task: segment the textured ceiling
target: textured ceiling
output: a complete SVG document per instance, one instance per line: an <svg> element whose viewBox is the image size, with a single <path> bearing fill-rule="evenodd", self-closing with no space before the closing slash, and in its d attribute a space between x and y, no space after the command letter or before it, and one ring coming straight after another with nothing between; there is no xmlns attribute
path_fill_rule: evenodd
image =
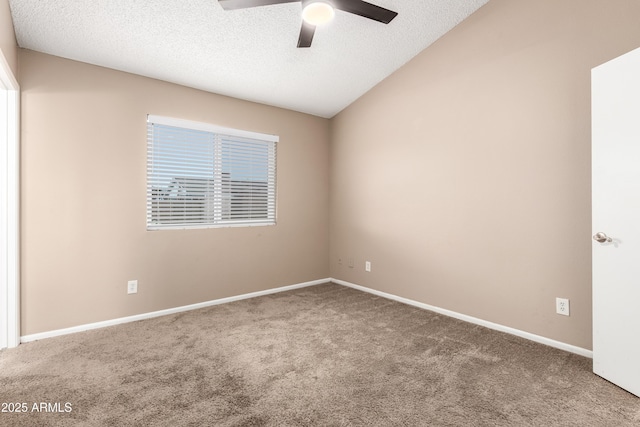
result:
<svg viewBox="0 0 640 427"><path fill-rule="evenodd" d="M171 82L207 91L329 118L335 115L479 8L489 0L368 0L375 4L398 12L398 16L388 25L337 10L335 18L329 25L317 28L311 48L296 49L301 23L301 3L291 3L240 10L226 11L214 0L9 0L19 47Z"/></svg>

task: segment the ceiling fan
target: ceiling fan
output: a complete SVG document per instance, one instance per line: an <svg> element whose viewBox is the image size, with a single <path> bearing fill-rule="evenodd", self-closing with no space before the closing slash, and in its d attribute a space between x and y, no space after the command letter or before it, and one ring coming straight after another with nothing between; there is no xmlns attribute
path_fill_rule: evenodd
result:
<svg viewBox="0 0 640 427"><path fill-rule="evenodd" d="M397 16L397 12L392 11L361 0L218 0L224 10L231 10L286 3L301 2L303 7L302 18L302 25L297 46L299 48L306 48L311 46L312 41L315 31L317 25L321 25L330 21L333 17L336 9L351 13L386 24L390 22Z"/></svg>

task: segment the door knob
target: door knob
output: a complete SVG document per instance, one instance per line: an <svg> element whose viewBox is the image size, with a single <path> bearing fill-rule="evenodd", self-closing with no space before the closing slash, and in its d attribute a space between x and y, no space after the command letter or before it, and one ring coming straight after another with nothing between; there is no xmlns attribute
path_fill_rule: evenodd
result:
<svg viewBox="0 0 640 427"><path fill-rule="evenodd" d="M608 237L605 233L601 232L597 232L594 236L593 234L593 239L598 242L603 243L608 242L612 242L612 238Z"/></svg>

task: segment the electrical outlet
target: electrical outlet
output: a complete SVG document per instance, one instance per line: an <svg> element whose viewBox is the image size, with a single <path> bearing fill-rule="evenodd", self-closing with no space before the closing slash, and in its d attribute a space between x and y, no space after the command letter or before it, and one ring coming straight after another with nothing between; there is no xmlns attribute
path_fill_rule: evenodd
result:
<svg viewBox="0 0 640 427"><path fill-rule="evenodd" d="M133 294L137 293L138 281L136 280L129 280L128 283L127 293L129 294Z"/></svg>
<svg viewBox="0 0 640 427"><path fill-rule="evenodd" d="M354 268L354 259L353 257L349 257L348 260L348 267L350 268Z"/></svg>
<svg viewBox="0 0 640 427"><path fill-rule="evenodd" d="M563 298L556 298L556 313L562 315L569 316L570 312L569 299Z"/></svg>
<svg viewBox="0 0 640 427"><path fill-rule="evenodd" d="M366 261L365 264L365 271L367 272L371 272L371 263L370 261Z"/></svg>

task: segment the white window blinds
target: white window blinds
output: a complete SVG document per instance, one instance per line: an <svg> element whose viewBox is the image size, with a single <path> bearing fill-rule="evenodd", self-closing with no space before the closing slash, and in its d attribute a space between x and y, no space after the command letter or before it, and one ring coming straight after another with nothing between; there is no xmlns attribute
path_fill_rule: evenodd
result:
<svg viewBox="0 0 640 427"><path fill-rule="evenodd" d="M147 185L146 202L147 230L171 228L198 228L241 225L266 225L275 224L276 203L276 136L219 127L207 124L149 115L147 129Z"/></svg>

